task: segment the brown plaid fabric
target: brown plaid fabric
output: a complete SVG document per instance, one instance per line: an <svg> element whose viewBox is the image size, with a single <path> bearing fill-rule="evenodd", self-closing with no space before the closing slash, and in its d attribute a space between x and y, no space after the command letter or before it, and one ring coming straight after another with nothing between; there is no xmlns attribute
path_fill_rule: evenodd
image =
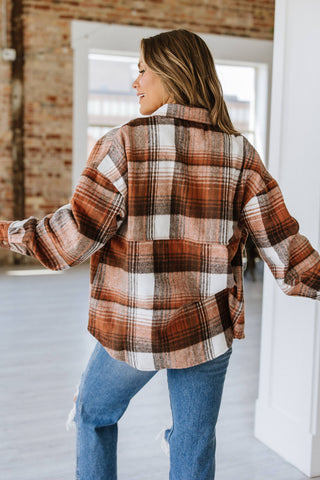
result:
<svg viewBox="0 0 320 480"><path fill-rule="evenodd" d="M24 221L0 222L0 244L14 251L33 256L49 269L62 269L78 264L91 257L91 288L89 330L114 357L140 369L185 368L210 360L224 353L231 345L234 338L244 338L244 310L242 268L242 250L249 231L280 286L287 295L301 295L320 300L320 257L298 230L298 224L288 213L277 183L266 170L256 151L244 137L224 134L212 128L207 110L170 104L162 107L151 116L136 119L108 133L96 144L69 204L42 219L30 218Z"/></svg>

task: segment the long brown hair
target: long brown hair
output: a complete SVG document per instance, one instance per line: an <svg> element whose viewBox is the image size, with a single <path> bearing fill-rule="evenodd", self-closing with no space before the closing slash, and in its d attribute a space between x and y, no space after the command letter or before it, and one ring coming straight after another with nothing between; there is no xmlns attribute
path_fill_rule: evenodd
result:
<svg viewBox="0 0 320 480"><path fill-rule="evenodd" d="M223 98L222 88L216 72L214 61L211 53L205 42L198 35L186 30L180 29L162 33L141 40L141 55L146 65L155 73L159 75L169 95L176 103L190 106L206 108L209 112L212 124L221 131L229 134L240 135L234 127L229 116L227 108Z"/></svg>

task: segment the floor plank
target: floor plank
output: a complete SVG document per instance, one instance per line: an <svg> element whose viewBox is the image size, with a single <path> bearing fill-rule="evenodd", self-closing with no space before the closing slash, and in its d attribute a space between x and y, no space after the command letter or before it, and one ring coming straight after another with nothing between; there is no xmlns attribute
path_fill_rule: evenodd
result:
<svg viewBox="0 0 320 480"><path fill-rule="evenodd" d="M88 266L80 266L63 273L43 275L43 270L32 268L33 275L26 274L21 276L9 275L7 270L0 269L0 426L0 478L6 480L70 480L74 478L75 458L75 432L66 432L65 425L68 413L72 406L73 393L94 345L94 339L86 332L88 297ZM257 396L262 283L247 282L247 339L240 342L236 341L226 384L218 429L217 466L217 480L304 480L308 478L253 437L253 425L254 403ZM158 373L132 401L119 426L119 480L164 480L168 478L168 458L161 452L159 441L155 439L158 432L171 423L165 371Z"/></svg>

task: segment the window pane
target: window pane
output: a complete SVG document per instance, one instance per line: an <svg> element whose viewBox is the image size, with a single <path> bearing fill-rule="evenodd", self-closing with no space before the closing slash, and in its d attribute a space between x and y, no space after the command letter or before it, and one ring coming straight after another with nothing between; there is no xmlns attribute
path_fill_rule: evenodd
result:
<svg viewBox="0 0 320 480"><path fill-rule="evenodd" d="M135 91L132 84L138 73L138 57L133 57L98 54L91 53L89 57L89 81L88 120L89 124L88 133L88 154L97 140L113 127L124 123L139 116L139 105ZM217 64L217 72L222 85L224 96L231 119L236 129L245 135L254 145L255 139L255 68L245 66Z"/></svg>
<svg viewBox="0 0 320 480"><path fill-rule="evenodd" d="M97 140L109 130L114 127L122 124L133 118L140 116L139 111L139 105L135 90L133 89L132 84L138 73L138 57L129 57L112 55L94 54L89 54L89 87L88 110L88 155Z"/></svg>
<svg viewBox="0 0 320 480"><path fill-rule="evenodd" d="M246 135L248 139L254 143L255 111L255 67L228 65L217 64L217 72L222 85L224 96L231 119L236 129L245 135L246 133L250 131L250 137Z"/></svg>

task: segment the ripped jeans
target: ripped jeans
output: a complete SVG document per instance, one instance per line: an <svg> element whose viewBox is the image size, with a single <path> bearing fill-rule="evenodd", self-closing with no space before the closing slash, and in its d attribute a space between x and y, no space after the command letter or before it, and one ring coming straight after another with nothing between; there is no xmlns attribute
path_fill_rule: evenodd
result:
<svg viewBox="0 0 320 480"><path fill-rule="evenodd" d="M77 480L117 480L117 422L124 413L131 399L157 372L153 371L141 371L111 357L98 342L83 375L76 404L77 448ZM183 369L167 369L167 376L173 422L172 427L164 432L164 439L169 449L170 459L170 480L213 480L215 476L215 428L220 406L225 376L232 349L230 348L226 353L213 360L196 366Z"/></svg>

